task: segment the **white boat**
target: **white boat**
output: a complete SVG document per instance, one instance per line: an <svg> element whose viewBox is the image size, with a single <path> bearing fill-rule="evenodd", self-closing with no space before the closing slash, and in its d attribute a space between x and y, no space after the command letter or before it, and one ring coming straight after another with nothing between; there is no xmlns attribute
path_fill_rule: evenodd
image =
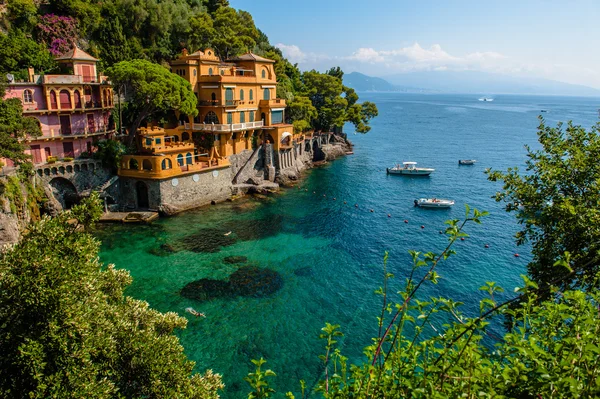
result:
<svg viewBox="0 0 600 399"><path fill-rule="evenodd" d="M492 98L483 97L478 99L480 100L479 101L487 102L491 102L495 100Z"/></svg>
<svg viewBox="0 0 600 399"><path fill-rule="evenodd" d="M428 176L436 170L432 168L420 168L416 167L417 162L403 162L402 165L398 164L391 168L387 168L386 170L388 174L393 174L413 176Z"/></svg>
<svg viewBox="0 0 600 399"><path fill-rule="evenodd" d="M415 206L426 208L448 208L454 205L455 202L453 200L433 198L421 198L414 201Z"/></svg>
<svg viewBox="0 0 600 399"><path fill-rule="evenodd" d="M465 159L463 160L459 160L458 163L460 165L472 165L476 163L477 161L473 159Z"/></svg>

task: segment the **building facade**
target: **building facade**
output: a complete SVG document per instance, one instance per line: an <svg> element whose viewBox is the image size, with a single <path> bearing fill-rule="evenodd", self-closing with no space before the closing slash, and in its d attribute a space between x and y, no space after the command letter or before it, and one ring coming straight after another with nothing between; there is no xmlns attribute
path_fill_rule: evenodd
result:
<svg viewBox="0 0 600 399"><path fill-rule="evenodd" d="M83 153L92 153L94 140L108 138L114 133L114 128L110 123L110 114L114 107L112 88L106 76L99 76L97 69L97 59L76 47L56 60L64 74L48 75L36 75L33 69L29 68L27 82L9 82L4 99L18 98L22 101L24 116L34 117L39 121L42 135L36 138L29 137L25 139L26 153L30 155L34 164L41 164L68 158L79 158ZM10 166L10 160L4 160Z"/></svg>

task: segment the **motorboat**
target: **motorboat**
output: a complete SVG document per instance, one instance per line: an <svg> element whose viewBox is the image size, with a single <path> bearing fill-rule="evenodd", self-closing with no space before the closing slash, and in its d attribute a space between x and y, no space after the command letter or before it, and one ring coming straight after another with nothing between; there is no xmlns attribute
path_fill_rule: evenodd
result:
<svg viewBox="0 0 600 399"><path fill-rule="evenodd" d="M404 175L413 176L428 176L436 170L432 168L422 168L416 167L417 162L403 162L402 165L398 164L391 168L386 168L387 173L390 174Z"/></svg>
<svg viewBox="0 0 600 399"><path fill-rule="evenodd" d="M495 100L493 98L483 97L478 99L480 100L478 101L487 102L491 102Z"/></svg>
<svg viewBox="0 0 600 399"><path fill-rule="evenodd" d="M465 159L463 160L459 160L458 163L460 165L474 165L477 161L474 159Z"/></svg>
<svg viewBox="0 0 600 399"><path fill-rule="evenodd" d="M421 198L419 199L415 199L414 202L415 206L426 208L435 208L439 209L452 207L455 203L453 200L433 198Z"/></svg>

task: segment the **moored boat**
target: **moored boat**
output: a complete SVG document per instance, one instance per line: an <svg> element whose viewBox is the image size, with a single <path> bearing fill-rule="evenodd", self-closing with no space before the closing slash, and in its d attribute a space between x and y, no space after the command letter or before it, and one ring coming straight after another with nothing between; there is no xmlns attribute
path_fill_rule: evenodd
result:
<svg viewBox="0 0 600 399"><path fill-rule="evenodd" d="M458 163L460 165L472 165L476 163L476 160L472 159L466 159L462 160L459 160Z"/></svg>
<svg viewBox="0 0 600 399"><path fill-rule="evenodd" d="M433 198L422 198L416 199L414 201L415 206L426 208L448 208L454 205L455 202L453 200Z"/></svg>
<svg viewBox="0 0 600 399"><path fill-rule="evenodd" d="M432 168L422 168L416 167L417 162L403 162L402 165L398 164L391 168L387 168L386 170L388 174L394 174L412 176L428 176L436 170Z"/></svg>

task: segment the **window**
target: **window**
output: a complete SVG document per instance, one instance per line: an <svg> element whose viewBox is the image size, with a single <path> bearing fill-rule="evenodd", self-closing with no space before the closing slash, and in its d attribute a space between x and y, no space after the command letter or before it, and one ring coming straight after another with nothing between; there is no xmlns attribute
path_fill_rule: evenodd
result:
<svg viewBox="0 0 600 399"><path fill-rule="evenodd" d="M254 122L254 111L250 111L249 114L249 122Z"/></svg>
<svg viewBox="0 0 600 399"><path fill-rule="evenodd" d="M235 141L237 138L237 134L234 132L232 135L232 139Z"/></svg>
<svg viewBox="0 0 600 399"><path fill-rule="evenodd" d="M178 154L177 157L177 162L179 166L183 166L184 165L184 161L183 156L182 154Z"/></svg>
<svg viewBox="0 0 600 399"><path fill-rule="evenodd" d="M283 111L272 111L271 114L271 124L274 124L283 123Z"/></svg>
<svg viewBox="0 0 600 399"><path fill-rule="evenodd" d="M24 103L32 103L33 101L33 95L31 90L25 90L23 94Z"/></svg>
<svg viewBox="0 0 600 399"><path fill-rule="evenodd" d="M270 90L267 88L265 88L263 94L263 99L266 100L270 100Z"/></svg>
<svg viewBox="0 0 600 399"><path fill-rule="evenodd" d="M225 74L225 70L221 69L223 70L220 70L220 74L223 75Z"/></svg>
<svg viewBox="0 0 600 399"><path fill-rule="evenodd" d="M163 170L167 170L172 168L172 164L170 159L166 158L162 160L162 168Z"/></svg>
<svg viewBox="0 0 600 399"><path fill-rule="evenodd" d="M227 124L232 124L233 122L232 113L230 112L231 113L227 113Z"/></svg>
<svg viewBox="0 0 600 399"><path fill-rule="evenodd" d="M209 124L213 123L215 124L219 124L219 120L218 117L215 112L211 111L209 111L206 115L204 119L204 123Z"/></svg>
<svg viewBox="0 0 600 399"><path fill-rule="evenodd" d="M151 171L152 169L152 165L149 159L144 159L142 163L142 167L144 170Z"/></svg>
<svg viewBox="0 0 600 399"><path fill-rule="evenodd" d="M193 75L194 77L197 76L197 72L195 68L193 71Z"/></svg>
<svg viewBox="0 0 600 399"><path fill-rule="evenodd" d="M146 138L146 144L147 146L151 146L153 142L154 141L150 138Z"/></svg>
<svg viewBox="0 0 600 399"><path fill-rule="evenodd" d="M189 165L193 164L193 157L191 153L187 153L186 156L186 164Z"/></svg>
<svg viewBox="0 0 600 399"><path fill-rule="evenodd" d="M245 112L240 112L240 123L245 123Z"/></svg>
<svg viewBox="0 0 600 399"><path fill-rule="evenodd" d="M133 169L137 170L139 166L138 167L138 162L137 160L132 158L129 163L129 169Z"/></svg>
<svg viewBox="0 0 600 399"><path fill-rule="evenodd" d="M213 69L211 68L209 68L208 72L209 76L212 76L213 74Z"/></svg>
<svg viewBox="0 0 600 399"><path fill-rule="evenodd" d="M252 101L253 101L253 91L251 88L249 91L249 100Z"/></svg>
<svg viewBox="0 0 600 399"><path fill-rule="evenodd" d="M182 135L182 141L188 141L190 138L189 133L187 132L183 132Z"/></svg>
<svg viewBox="0 0 600 399"><path fill-rule="evenodd" d="M242 90L244 89L240 90L240 94L239 97L240 101L244 101L244 90Z"/></svg>
<svg viewBox="0 0 600 399"><path fill-rule="evenodd" d="M161 139L160 138L156 138L155 140L156 144L161 144Z"/></svg>
<svg viewBox="0 0 600 399"><path fill-rule="evenodd" d="M213 92L211 95L211 100L214 104L216 101L216 94Z"/></svg>
<svg viewBox="0 0 600 399"><path fill-rule="evenodd" d="M266 71L264 68L262 71L262 78L265 79L266 77Z"/></svg>

